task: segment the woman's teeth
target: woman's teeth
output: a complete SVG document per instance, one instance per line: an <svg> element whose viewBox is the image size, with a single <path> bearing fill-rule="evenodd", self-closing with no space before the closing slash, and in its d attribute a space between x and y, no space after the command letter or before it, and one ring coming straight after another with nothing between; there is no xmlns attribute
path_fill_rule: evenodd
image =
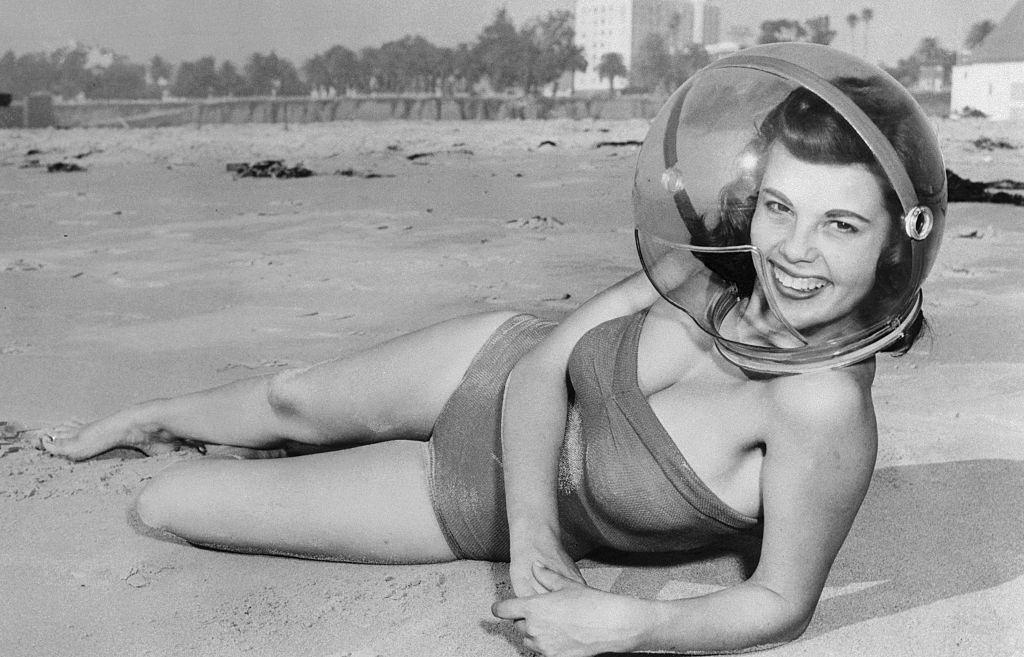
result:
<svg viewBox="0 0 1024 657"><path fill-rule="evenodd" d="M777 267L773 267L773 274L775 278L782 286L802 292L807 292L816 290L825 287L827 282L819 278L809 278L795 277L788 274Z"/></svg>

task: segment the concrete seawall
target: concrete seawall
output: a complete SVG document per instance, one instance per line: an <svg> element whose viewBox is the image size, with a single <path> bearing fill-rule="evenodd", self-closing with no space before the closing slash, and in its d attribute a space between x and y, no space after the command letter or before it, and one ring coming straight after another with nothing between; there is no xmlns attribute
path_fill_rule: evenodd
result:
<svg viewBox="0 0 1024 657"><path fill-rule="evenodd" d="M433 96L388 96L378 95L313 99L306 97L269 98L264 97L191 100L181 99L172 100L54 101L51 112L26 112L24 101L0 108L0 128L41 127L39 116L52 116L53 127L151 127L185 125L260 123L304 123L355 120L487 120L568 118L573 119L613 119L652 118L667 98L663 95L634 95L611 98L598 96L588 97ZM934 116L947 116L949 111L949 97L947 93L918 94L918 98L927 113ZM39 98L32 98L36 110L46 110Z"/></svg>
<svg viewBox="0 0 1024 657"><path fill-rule="evenodd" d="M602 97L562 97L556 98L456 96L347 96L328 99L295 98L240 98L191 100L81 101L53 103L54 127L99 127L103 126L148 127L183 125L258 123L304 123L351 120L478 120L570 118L575 119L620 119L653 117L664 101L665 96L627 96L610 99ZM0 118L0 127L25 127L23 103L13 103Z"/></svg>

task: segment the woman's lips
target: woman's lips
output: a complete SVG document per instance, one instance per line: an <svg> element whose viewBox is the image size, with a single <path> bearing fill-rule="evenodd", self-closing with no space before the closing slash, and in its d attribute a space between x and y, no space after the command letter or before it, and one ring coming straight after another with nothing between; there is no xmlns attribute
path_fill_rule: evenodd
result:
<svg viewBox="0 0 1024 657"><path fill-rule="evenodd" d="M772 262L772 275L776 282L779 289L789 295L804 298L812 296L828 285L828 281L820 277L812 276L802 276L791 273L784 270Z"/></svg>

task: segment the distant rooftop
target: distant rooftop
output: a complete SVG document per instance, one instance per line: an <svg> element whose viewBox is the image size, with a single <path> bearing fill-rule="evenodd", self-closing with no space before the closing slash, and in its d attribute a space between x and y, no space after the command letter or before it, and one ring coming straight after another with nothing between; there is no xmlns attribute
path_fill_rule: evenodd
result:
<svg viewBox="0 0 1024 657"><path fill-rule="evenodd" d="M974 49L969 56L968 63L1024 62L1024 0L1019 0L1008 13L979 46Z"/></svg>

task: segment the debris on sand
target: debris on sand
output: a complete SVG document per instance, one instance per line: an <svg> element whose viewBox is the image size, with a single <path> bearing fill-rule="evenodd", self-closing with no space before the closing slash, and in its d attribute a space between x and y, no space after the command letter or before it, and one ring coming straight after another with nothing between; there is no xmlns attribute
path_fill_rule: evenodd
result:
<svg viewBox="0 0 1024 657"><path fill-rule="evenodd" d="M22 435L28 431L24 426L17 422L4 420L0 420L0 444L7 444L12 443L20 439Z"/></svg>
<svg viewBox="0 0 1024 657"><path fill-rule="evenodd" d="M988 118L988 116L985 112L969 106L965 106L960 110L951 112L951 118Z"/></svg>
<svg viewBox="0 0 1024 657"><path fill-rule="evenodd" d="M1003 190L1024 190L1024 182L1010 179L1003 179L989 183L988 184L989 188Z"/></svg>
<svg viewBox="0 0 1024 657"><path fill-rule="evenodd" d="M622 140L620 141L601 141L596 144L595 148L609 147L642 146L642 140Z"/></svg>
<svg viewBox="0 0 1024 657"><path fill-rule="evenodd" d="M66 162L62 161L49 164L46 168L48 173L63 172L77 172L86 171L86 168L73 162Z"/></svg>
<svg viewBox="0 0 1024 657"><path fill-rule="evenodd" d="M334 175L349 177L354 177L367 179L380 178L392 178L396 176L393 174L383 174L371 171L359 171L353 168L347 168L334 171Z"/></svg>
<svg viewBox="0 0 1024 657"><path fill-rule="evenodd" d="M281 179L310 177L316 175L313 171L299 164L289 167L285 166L283 160L264 160L253 163L230 163L226 165L227 171L233 172L236 179L249 177L260 178L274 178Z"/></svg>
<svg viewBox="0 0 1024 657"><path fill-rule="evenodd" d="M472 155L474 154L472 150L461 148L462 149L457 149L438 151L417 152L406 156L406 159L414 162L424 158L436 156L440 154L468 155Z"/></svg>
<svg viewBox="0 0 1024 657"><path fill-rule="evenodd" d="M997 140L984 136L983 136L976 139L971 142L976 149L990 151L1000 149L1014 150L1018 147L1004 140Z"/></svg>
<svg viewBox="0 0 1024 657"><path fill-rule="evenodd" d="M27 428L20 423L11 421L0 420L0 458L15 453L30 445L36 434L40 433L40 429L35 429Z"/></svg>
<svg viewBox="0 0 1024 657"><path fill-rule="evenodd" d="M963 178L946 168L948 195L949 202L966 202L1008 204L1020 206L1024 206L1024 194L1013 192L1024 191L1024 182L1007 179L989 182L979 182Z"/></svg>
<svg viewBox="0 0 1024 657"><path fill-rule="evenodd" d="M531 217L508 220L506 223L509 227L523 228L527 228L535 230L547 230L556 228L560 226L564 226L565 222L555 217L539 215L534 215Z"/></svg>
<svg viewBox="0 0 1024 657"><path fill-rule="evenodd" d="M45 266L41 263L31 262L19 258L19 259L3 268L3 272L29 272L42 270Z"/></svg>

